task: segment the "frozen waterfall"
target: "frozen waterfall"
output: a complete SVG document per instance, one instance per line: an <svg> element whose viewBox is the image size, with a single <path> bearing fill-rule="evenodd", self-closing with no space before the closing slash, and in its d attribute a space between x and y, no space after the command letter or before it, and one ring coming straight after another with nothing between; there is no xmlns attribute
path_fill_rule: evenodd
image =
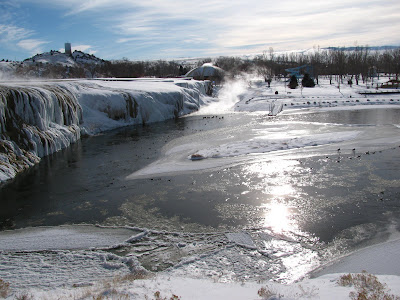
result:
<svg viewBox="0 0 400 300"><path fill-rule="evenodd" d="M53 81L11 82L0 83L0 183L14 177L19 172L39 162L41 157L48 155L67 147L78 140L82 134L90 135L123 126L156 122L178 117L198 109L202 103L202 98L206 96L209 82L204 82L183 80L139 79L137 80L87 80Z"/></svg>

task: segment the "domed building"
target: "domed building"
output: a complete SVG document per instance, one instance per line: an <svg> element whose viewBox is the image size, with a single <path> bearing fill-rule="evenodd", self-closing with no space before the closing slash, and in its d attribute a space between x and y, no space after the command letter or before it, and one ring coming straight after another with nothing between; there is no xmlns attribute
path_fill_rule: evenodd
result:
<svg viewBox="0 0 400 300"><path fill-rule="evenodd" d="M188 72L185 76L186 77L191 77L196 80L208 80L213 81L216 83L220 83L223 79L225 75L225 71L222 69L209 63L205 63L200 67L195 68Z"/></svg>

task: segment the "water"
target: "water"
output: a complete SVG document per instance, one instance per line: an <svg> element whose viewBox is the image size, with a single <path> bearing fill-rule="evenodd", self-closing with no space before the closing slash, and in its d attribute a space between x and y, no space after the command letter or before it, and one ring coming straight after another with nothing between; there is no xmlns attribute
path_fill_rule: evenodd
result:
<svg viewBox="0 0 400 300"><path fill-rule="evenodd" d="M1 191L0 223L3 229L43 225L57 225L69 223L111 223L110 218L121 224L121 216L126 217L128 206L139 206L142 211L166 219L178 219L176 226L194 224L213 228L235 226L257 227L263 224L260 220L271 202L286 203L293 211L302 231L314 234L326 242L332 240L340 231L355 225L380 220L386 209L390 212L396 205L400 149L388 145L374 154L366 155L366 149L353 151L342 149L340 153L335 153L298 157L294 155L273 157L257 156L250 161L231 163L216 169L178 173L132 180L124 178L161 157L164 146L179 138L181 142L200 133L210 137L218 130L257 124L257 128L279 122L284 135L290 132L291 122L298 129L298 122L306 122L301 127L304 131L312 124L314 132L320 131L324 124L342 124L375 125L367 129L370 133L377 129L383 132L400 118L400 110L376 110L336 111L305 114L283 115L274 119L258 115L233 114L209 119L199 115L142 127L127 127L101 135L84 139L65 150L43 159L39 165L20 175L13 181L2 186ZM135 223L135 218L146 219L138 215L124 221ZM148 227L145 220L140 220L138 225ZM302 148L292 150L292 153L301 152ZM371 147L376 146L372 140ZM323 220L324 226L318 220ZM192 165L197 163L188 161Z"/></svg>
<svg viewBox="0 0 400 300"><path fill-rule="evenodd" d="M400 212L400 152L399 129L400 109L373 109L309 112L286 114L273 118L260 114L229 114L214 116L195 115L180 119L146 126L127 127L97 136L84 139L65 150L43 159L40 164L0 188L0 222L2 230L33 226L75 224L129 225L155 230L147 245L136 245L116 251L117 255L141 254L141 263L150 270L162 270L176 265L182 257L213 252L233 260L227 267L231 275L221 275L225 280L243 278L269 278L286 281L296 280L323 261L356 248L385 239L394 230L399 230ZM223 143L236 147L225 157L192 162L186 158L194 151L209 148L221 149ZM251 250L226 248L230 240L220 232L243 232L241 239L252 241L259 254L255 257ZM213 272L221 267L211 261L216 254L208 254L202 261L178 268L174 272ZM316 147L303 141L320 135L338 142L331 144L320 138ZM262 153L278 138L284 150ZM236 270L235 259L241 261L248 271ZM353 132L358 132L354 138L341 140L337 138ZM153 246L155 242L171 245L160 250ZM193 246L180 249L175 248L178 243ZM160 229L172 234L159 234ZM294 141L295 147L285 150ZM240 254L249 258L245 263ZM257 265L264 260L265 268ZM158 174L157 169L166 173Z"/></svg>
<svg viewBox="0 0 400 300"><path fill-rule="evenodd" d="M68 223L100 223L111 217L121 215L121 205L129 199L135 198L137 203L141 203L142 197L145 207L162 190L164 186L171 187L171 182L164 178L148 178L144 180L126 181L125 177L157 159L163 146L176 138L202 131L212 130L220 126L230 126L231 122L245 122L250 117L242 117L238 115L233 115L217 120L205 120L201 117L182 118L176 121L170 121L144 126L127 127L96 136L83 139L69 148L42 159L41 163L27 171L17 176L14 180L3 185L0 190L0 223L2 229L20 228L29 226L50 225L58 225Z"/></svg>

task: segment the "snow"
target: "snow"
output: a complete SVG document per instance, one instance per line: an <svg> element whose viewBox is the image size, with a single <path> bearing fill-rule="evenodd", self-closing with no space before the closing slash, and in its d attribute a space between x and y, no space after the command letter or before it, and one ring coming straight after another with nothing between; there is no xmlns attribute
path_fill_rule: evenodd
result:
<svg viewBox="0 0 400 300"><path fill-rule="evenodd" d="M268 152L288 149L301 148L311 146L317 146L334 143L342 142L356 138L360 133L356 131L350 132L336 132L332 134L318 134L302 136L303 137L291 136L286 138L270 137L266 137L263 135L258 136L250 140L227 144L220 145L216 148L210 148L194 153L200 155L205 158L217 158L237 156L246 155L256 153L264 153Z"/></svg>
<svg viewBox="0 0 400 300"><path fill-rule="evenodd" d="M102 279L112 278L113 276L129 274L131 272L140 272L143 270L134 257L129 258L125 258L106 252L100 250L96 251L84 251L78 250L74 251L56 250L55 251L33 252L24 253L22 252L0 252L2 280L10 283L15 290L22 291L40 287L41 290L51 290L63 286L72 287L78 285L86 285Z"/></svg>
<svg viewBox="0 0 400 300"><path fill-rule="evenodd" d="M103 283L91 283L80 277L83 281L72 286L66 286L48 290L34 288L26 289L24 294L29 295L34 299L91 299L98 295L120 297L131 299L137 299L156 298L155 293L159 292L159 295L168 299L174 295L184 299L262 299L257 295L261 288L265 288L271 298L264 299L349 299L349 293L355 291L355 286L340 286L338 282L340 277L343 273L328 274L315 278L308 278L296 283L285 285L273 282L234 282L228 283L216 282L210 279L196 279L188 277L171 276L168 272L153 277L131 280L117 279L113 281L109 280ZM400 276L388 275L377 275L377 279L386 286L386 290L389 294L400 295ZM381 246L370 248L370 254L379 263L382 257ZM45 255L41 262L41 268L46 265L50 272L55 262L50 262ZM80 267L82 273L88 271L86 264ZM74 261L81 262L80 257L76 254ZM374 270L367 261L365 267L369 269ZM396 254L391 252L390 258L397 258ZM356 259L358 254L354 254L349 260ZM88 262L87 258L82 257L82 262ZM344 273L349 273L348 269L344 268ZM66 282L71 281L68 277ZM31 268L28 263L27 268ZM395 242L400 245L399 241Z"/></svg>
<svg viewBox="0 0 400 300"><path fill-rule="evenodd" d="M225 72L224 70L218 67L214 66L210 63L206 63L201 66L193 69L188 72L185 76L188 77L201 78L203 79L207 77L219 76L223 76Z"/></svg>
<svg viewBox="0 0 400 300"><path fill-rule="evenodd" d="M5 83L0 83L0 142L7 151L0 153L0 182L13 178L19 172L38 162L40 158L65 148L79 139L83 135L94 135L104 131L124 126L157 122L181 116L197 110L207 98L206 93L208 82L202 82L179 79L168 79L120 80L68 80L46 81L9 81ZM8 135L13 132L13 139Z"/></svg>
<svg viewBox="0 0 400 300"><path fill-rule="evenodd" d="M400 265L397 257L400 250L400 238L394 237L388 241L362 249L321 267L314 247L270 234L253 231L190 234L159 232L148 229L74 226L32 228L0 233L0 278L12 284L11 299L23 292L35 299L92 299L97 296L134 299L156 298L155 293L159 290L161 298L176 295L184 299L259 299L257 292L264 287L277 299L347 299L355 286L338 286L338 280L343 273L366 271L376 275L392 294L400 295ZM80 133L94 134L120 126L160 121L175 116L176 112L183 115L201 108L195 115L205 117L212 111L220 113L244 112L258 114L268 119L277 106L285 115L333 110L337 111L377 107L399 109L400 94L361 95L360 92L372 90L363 87L335 86L321 79L320 85L312 89L287 90L282 82L273 82L270 88L260 81L239 81L230 83L219 91L219 100L206 98L204 84L196 81L139 79L120 81L70 81L33 83L34 92L45 96L46 101L36 103L37 108L45 113L38 115L17 104L17 110L26 121L33 123L54 140L67 139L72 129ZM200 132L178 138L165 145L159 160L127 177L131 180L140 177L223 167L256 159L289 158L337 153L338 148L349 154L356 146L358 151L386 149L400 144L399 124L387 124L380 126L361 124L348 125L317 122L263 122L261 117L259 122L206 132ZM112 250L135 245L147 247L146 238L159 247L169 246L182 255L172 267L157 273L145 272L138 259L144 254L133 254L125 257L113 254ZM64 126L60 120L65 119L64 109L57 107L48 85L71 92L69 127ZM32 141L36 141L37 153L46 153L52 146L39 146L33 128L28 127L25 131ZM26 155L13 141L4 140L11 152ZM268 272L279 274L281 283L269 282ZM13 168L3 170L3 178L12 177ZM13 83L13 87L24 89L33 84ZM204 158L195 162L190 159L194 153ZM121 279L133 274L138 276L134 279ZM172 261L172 254L160 258ZM8 157L3 155L0 159L7 164ZM278 265L265 265L265 259ZM208 251L195 252L200 248Z"/></svg>
<svg viewBox="0 0 400 300"><path fill-rule="evenodd" d="M335 273L343 273L347 272L354 273L361 273L364 269L375 274L386 275L395 275L400 276L400 261L396 258L400 250L400 239L388 241L377 245L364 248L348 256L346 256L332 262L327 266L322 267L319 271L314 272L313 276L317 277L328 274Z"/></svg>
<svg viewBox="0 0 400 300"><path fill-rule="evenodd" d="M97 295L123 297L130 299L143 299L154 296L157 291L163 297L178 296L182 299L259 299L257 293L262 287L281 299L349 299L349 293L355 290L354 286L341 286L337 283L341 275L366 270L371 274L376 274L380 282L386 284L387 289L391 294L400 295L400 270L397 258L400 245L400 239L394 236L389 241L362 249L320 268L312 274L311 278L305 277L289 284L282 284L265 279L253 280L227 280L231 272L229 268L230 264L223 252L230 251L235 264L239 267L248 259L248 267L259 264L258 260L252 260L250 253L257 247L252 237L248 232L233 232L224 234L231 244L222 251L213 251L201 256L195 256L184 260L173 268L153 275L142 268L135 255L124 257L110 253L107 249L112 249L118 245L111 246L114 241L127 243L139 241L148 234L157 234L157 232L135 228L79 226L69 226L19 229L13 238L12 232L6 232L0 237L5 240L0 247L6 247L17 239L23 239L21 249L17 251L0 249L0 273L2 280L10 283L12 288L8 299L13 299L19 295L28 295L33 299L91 299ZM215 270L206 274L199 273L206 264L215 264ZM179 240L182 234L162 232L161 234L171 234ZM187 248L190 244L178 243L177 247ZM45 251L39 250L44 248L48 240L50 248ZM50 239L55 239L56 248L51 246ZM96 248L92 248L98 238L100 242ZM273 240L273 236L265 236L265 239ZM69 247L69 241L78 247ZM296 267L301 268L305 261ZM269 252L270 260L274 254ZM250 252L241 253L240 249ZM89 251L84 247L91 247Z"/></svg>
<svg viewBox="0 0 400 300"><path fill-rule="evenodd" d="M50 51L52 52L47 52L35 55L31 58L24 60L24 63L29 64L35 64L39 63L46 64L61 65L65 67L74 67L80 64L100 64L104 62L103 60L96 57L92 55L79 51L75 51L70 55L56 51Z"/></svg>
<svg viewBox="0 0 400 300"><path fill-rule="evenodd" d="M255 155L264 155L296 156L325 155L333 153L336 149L341 148L350 153L353 148L363 151L371 150L375 151L398 145L400 141L398 133L398 124L392 124L391 127L381 131L364 124L356 124L345 126L338 124L325 124L321 129L321 123L294 123L265 122L260 124L247 124L243 126L239 125L223 131L201 132L174 141L166 145L163 150L163 156L157 161L130 175L128 179L186 172L197 170L218 168L253 160ZM307 88L290 90L284 83L275 81L271 83L271 87L254 77L248 76L243 79L225 83L223 88L217 94L219 101L211 101L208 105L204 105L196 115L208 115L217 111L220 114L238 112L275 115L282 109L280 113L285 115L338 110L369 109L377 107L391 109L400 109L400 94L383 94L363 95L359 93L368 92L376 93L375 89L360 86L336 85L331 85L327 79L320 79L320 84L314 88ZM203 159L192 161L192 154ZM379 91L388 92L397 92L386 89Z"/></svg>

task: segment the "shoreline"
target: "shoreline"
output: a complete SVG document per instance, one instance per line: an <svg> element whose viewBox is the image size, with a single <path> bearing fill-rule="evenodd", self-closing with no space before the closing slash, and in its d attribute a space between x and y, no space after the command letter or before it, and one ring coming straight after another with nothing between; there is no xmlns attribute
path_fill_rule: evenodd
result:
<svg viewBox="0 0 400 300"><path fill-rule="evenodd" d="M390 239L387 241L358 249L344 256L337 258L330 262L319 267L310 273L310 278L317 278L328 274L349 273L359 273L366 271L369 273L377 275L391 275L400 276L400 261L398 258L398 254L400 251L400 236L395 239Z"/></svg>

